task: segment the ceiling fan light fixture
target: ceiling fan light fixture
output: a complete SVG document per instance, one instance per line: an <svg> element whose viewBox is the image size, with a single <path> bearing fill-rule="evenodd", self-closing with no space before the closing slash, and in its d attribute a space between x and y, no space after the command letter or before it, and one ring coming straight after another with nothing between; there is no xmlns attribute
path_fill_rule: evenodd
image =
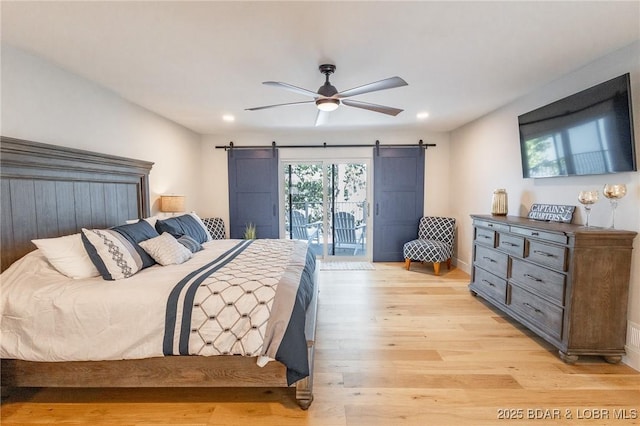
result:
<svg viewBox="0 0 640 426"><path fill-rule="evenodd" d="M330 112L335 110L342 104L352 107L384 114L392 116L396 116L404 110L401 109L349 99L354 96L408 85L405 80L397 76L385 79L359 86L340 92L329 82L329 76L335 72L336 67L332 64L323 64L319 66L320 72L325 75L325 83L315 92L286 83L274 81L266 81L262 83L274 87L278 87L313 98L313 100L270 105L245 109L250 111L254 111L277 107L304 104L315 103L319 111L316 120L316 126L323 123L327 116L324 112Z"/></svg>
<svg viewBox="0 0 640 426"><path fill-rule="evenodd" d="M336 110L340 104L340 103L339 99L329 98L322 98L316 100L316 104L318 109L322 111L329 112Z"/></svg>

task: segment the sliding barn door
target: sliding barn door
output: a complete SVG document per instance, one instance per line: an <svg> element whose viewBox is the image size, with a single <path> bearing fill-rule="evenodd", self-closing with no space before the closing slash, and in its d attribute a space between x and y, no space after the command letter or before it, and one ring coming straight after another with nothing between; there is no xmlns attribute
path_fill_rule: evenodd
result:
<svg viewBox="0 0 640 426"><path fill-rule="evenodd" d="M374 183L373 240L373 261L403 261L402 251L404 243L417 237L418 224L424 210L424 161L425 157L424 148L420 147L380 147L374 149Z"/></svg>
<svg viewBox="0 0 640 426"><path fill-rule="evenodd" d="M243 238L246 226L250 223L256 226L256 232L257 238L279 238L278 193L278 150L270 149L232 149L228 151L230 227L230 238Z"/></svg>

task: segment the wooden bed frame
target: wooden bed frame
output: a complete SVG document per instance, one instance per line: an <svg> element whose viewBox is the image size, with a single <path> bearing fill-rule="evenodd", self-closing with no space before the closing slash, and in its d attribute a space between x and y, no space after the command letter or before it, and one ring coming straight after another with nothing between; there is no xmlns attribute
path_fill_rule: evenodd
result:
<svg viewBox="0 0 640 426"><path fill-rule="evenodd" d="M147 217L150 213L148 178L153 163L5 137L0 138L0 171L1 177L0 200L2 207L0 235L2 271L27 253L35 249L31 239L54 237L78 232L83 227L103 228L124 223L128 219ZM137 360L61 362L36 362L8 359L1 359L1 382L4 392L13 387L287 387L285 366L277 361L270 362L263 368L257 366L255 357L227 356L206 357L190 356L172 356ZM296 400L302 409L307 409L312 401L314 346L317 311L317 288L307 312L306 332L310 372L310 376L295 383Z"/></svg>

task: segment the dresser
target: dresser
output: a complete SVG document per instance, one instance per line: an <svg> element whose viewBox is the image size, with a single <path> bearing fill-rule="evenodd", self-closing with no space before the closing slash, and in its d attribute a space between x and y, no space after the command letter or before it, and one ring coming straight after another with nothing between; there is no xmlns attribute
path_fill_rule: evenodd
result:
<svg viewBox="0 0 640 426"><path fill-rule="evenodd" d="M636 232L539 221L510 216L471 215L473 222L473 253L470 291L475 296L479 296L531 330L557 348L562 359L569 364L575 362L580 355L601 355L610 363L618 363L624 354L627 322L627 307L632 248Z"/></svg>

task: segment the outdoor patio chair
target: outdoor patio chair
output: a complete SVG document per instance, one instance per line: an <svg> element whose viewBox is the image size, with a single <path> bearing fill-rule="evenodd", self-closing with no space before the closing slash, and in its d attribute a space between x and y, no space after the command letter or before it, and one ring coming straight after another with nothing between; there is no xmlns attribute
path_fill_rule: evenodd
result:
<svg viewBox="0 0 640 426"><path fill-rule="evenodd" d="M355 256L360 248L364 249L364 241L366 226L364 225L360 225L356 226L355 218L353 214L346 212L337 212L334 216L335 248L353 248L354 250L353 255Z"/></svg>
<svg viewBox="0 0 640 426"><path fill-rule="evenodd" d="M306 215L300 211L294 210L291 213L292 226L291 224L291 238L294 239L307 241L310 245L314 240L318 240L321 222L317 222L309 223Z"/></svg>

